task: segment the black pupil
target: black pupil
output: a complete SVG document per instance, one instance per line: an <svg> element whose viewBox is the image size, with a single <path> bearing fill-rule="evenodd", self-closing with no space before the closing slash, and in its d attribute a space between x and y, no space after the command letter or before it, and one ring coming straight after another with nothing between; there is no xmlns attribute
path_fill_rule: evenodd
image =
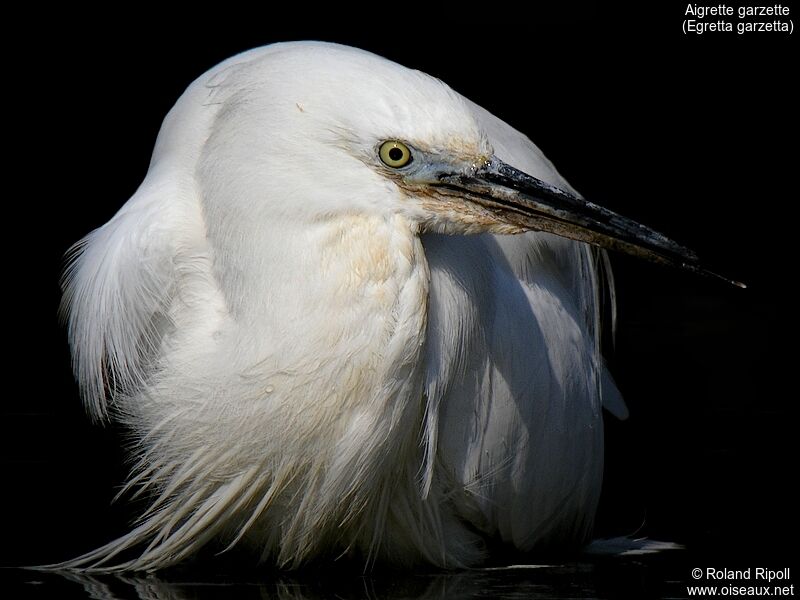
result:
<svg viewBox="0 0 800 600"><path fill-rule="evenodd" d="M403 151L399 148L395 147L390 149L388 154L389 158L393 161L400 161L403 157Z"/></svg>

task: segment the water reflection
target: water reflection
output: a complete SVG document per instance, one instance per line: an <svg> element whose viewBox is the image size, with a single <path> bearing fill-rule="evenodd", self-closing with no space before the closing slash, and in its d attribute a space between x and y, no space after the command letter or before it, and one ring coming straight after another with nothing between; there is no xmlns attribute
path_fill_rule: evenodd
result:
<svg viewBox="0 0 800 600"><path fill-rule="evenodd" d="M579 598L583 599L684 597L686 576L681 561L659 559L617 560L585 561L556 565L530 565L511 568L476 570L451 573L399 574L306 573L293 576L282 573L265 573L246 576L186 572L154 575L83 575L71 573L45 573L19 570L15 572L21 598L60 598L81 597L99 600L195 600L240 598L261 600L374 599L400 600L497 599Z"/></svg>

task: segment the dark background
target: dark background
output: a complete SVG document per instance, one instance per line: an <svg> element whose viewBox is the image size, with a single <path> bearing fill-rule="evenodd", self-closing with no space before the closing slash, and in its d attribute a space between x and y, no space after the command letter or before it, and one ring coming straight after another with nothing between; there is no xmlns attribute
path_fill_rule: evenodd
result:
<svg viewBox="0 0 800 600"><path fill-rule="evenodd" d="M7 23L25 33L6 71L7 127L14 132L13 160L6 164L6 223L6 391L2 404L3 529L0 565L62 561L123 534L132 515L125 504L109 506L127 471L114 428L93 426L84 415L71 374L65 328L58 323L59 277L67 247L113 215L142 181L161 120L186 86L209 67L237 52L279 40L320 39L359 46L436 76L530 136L583 196L664 232L697 251L710 268L749 284L748 290L615 255L619 308L617 350L608 358L632 413L625 424L607 418L607 471L597 530L601 535L641 534L685 544L717 566L791 566L797 554L797 453L795 324L797 123L795 36L776 34L683 36L684 3L645 3L630 9L584 2L519 15L506 2L438 12L419 4L376 5L364 12L320 14L309 5L288 16L219 6L206 16L200 8L174 18L142 8L130 13L50 13Z"/></svg>

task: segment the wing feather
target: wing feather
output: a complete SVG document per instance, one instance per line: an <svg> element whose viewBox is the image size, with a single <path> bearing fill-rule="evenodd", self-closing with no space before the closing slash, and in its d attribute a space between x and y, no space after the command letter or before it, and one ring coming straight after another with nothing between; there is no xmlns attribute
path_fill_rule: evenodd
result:
<svg viewBox="0 0 800 600"><path fill-rule="evenodd" d="M171 241L159 218L159 194L150 186L142 188L107 224L91 233L73 247L63 280L64 292L61 310L68 320L68 330L74 369L88 411L96 419L106 418L109 397L131 393L142 386L165 330L169 327L168 308L173 292L174 280Z"/></svg>
<svg viewBox="0 0 800 600"><path fill-rule="evenodd" d="M429 410L426 426L428 457L425 485L438 476L452 487L452 498L460 516L478 528L526 551L556 541L584 542L590 531L601 487L603 460L602 396L606 396L619 414L625 407L600 357L600 306L603 254L586 245L535 231L524 235L451 237L427 234L423 239L431 273L426 390ZM549 183L571 189L546 158L527 138L479 107L471 105L500 159Z"/></svg>

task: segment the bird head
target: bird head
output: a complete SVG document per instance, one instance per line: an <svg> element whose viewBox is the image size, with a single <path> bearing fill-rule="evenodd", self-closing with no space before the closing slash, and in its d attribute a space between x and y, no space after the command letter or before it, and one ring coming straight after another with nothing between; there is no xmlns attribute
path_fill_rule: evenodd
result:
<svg viewBox="0 0 800 600"><path fill-rule="evenodd" d="M242 222L294 225L325 221L345 215L403 216L415 232L511 234L538 230L713 276L700 266L696 254L650 228L590 202L575 193L527 138L436 79L361 50L321 42L270 46L269 54L242 59L213 73L205 85L210 90L207 105L218 107L211 129L203 145L197 169L206 209L216 227L240 231ZM504 157L509 147L524 148L527 164L513 164Z"/></svg>

